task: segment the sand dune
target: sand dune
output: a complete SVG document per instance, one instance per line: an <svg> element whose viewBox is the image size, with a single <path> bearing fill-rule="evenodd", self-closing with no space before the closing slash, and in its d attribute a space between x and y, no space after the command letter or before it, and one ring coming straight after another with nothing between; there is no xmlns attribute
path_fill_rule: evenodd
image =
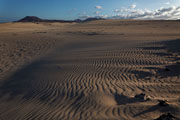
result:
<svg viewBox="0 0 180 120"><path fill-rule="evenodd" d="M55 120L135 120L153 120L166 113L170 113L178 119L180 116L180 62L180 37L179 33L180 29L180 25L178 21L137 21L131 20L127 21L113 20L101 20L78 24L44 23L37 24L31 23L8 23L8 25L0 24L4 27L5 31L0 31L0 66L0 119L5 120L24 120L28 119ZM160 106L158 100L167 100L167 106ZM141 92L146 95L141 97Z"/></svg>

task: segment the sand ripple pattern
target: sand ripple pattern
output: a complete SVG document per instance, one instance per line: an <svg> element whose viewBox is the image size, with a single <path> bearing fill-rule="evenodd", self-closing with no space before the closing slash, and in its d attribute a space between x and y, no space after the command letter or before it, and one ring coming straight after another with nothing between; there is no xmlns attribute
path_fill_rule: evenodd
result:
<svg viewBox="0 0 180 120"><path fill-rule="evenodd" d="M162 70L165 65L171 65L175 58L165 54L167 51L164 49L159 49L158 44L156 49L149 45L143 45L143 48L140 44L125 48L121 46L121 42L113 42L109 44L93 43L89 46L87 42L85 46L71 45L67 45L62 51L58 49L51 55L41 60L35 62L16 73L5 82L1 88L1 104L0 117L4 120L10 119L17 120L33 120L35 119L50 120L111 120L118 119L127 120L148 118L152 119L149 112L140 113L150 108L153 102L143 102L129 103L125 101L119 102L117 99L118 96L123 95L131 97L139 93L145 92L150 98L154 99L163 98L163 99L170 98L177 98L180 94L180 85L179 76L168 76L170 77L162 76L160 73L166 74L167 71ZM158 115L159 111L153 111Z"/></svg>

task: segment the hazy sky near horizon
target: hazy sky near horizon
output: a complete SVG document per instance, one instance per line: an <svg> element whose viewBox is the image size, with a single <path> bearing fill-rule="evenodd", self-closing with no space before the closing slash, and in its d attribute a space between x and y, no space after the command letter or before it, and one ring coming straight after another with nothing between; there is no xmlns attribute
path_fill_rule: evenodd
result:
<svg viewBox="0 0 180 120"><path fill-rule="evenodd" d="M119 19L139 19L176 19L180 18L180 0L0 0L0 22L5 22L14 21L22 18L26 16L37 16L41 18L48 19L64 19L68 20L81 18L84 19L88 17L101 17Z"/></svg>

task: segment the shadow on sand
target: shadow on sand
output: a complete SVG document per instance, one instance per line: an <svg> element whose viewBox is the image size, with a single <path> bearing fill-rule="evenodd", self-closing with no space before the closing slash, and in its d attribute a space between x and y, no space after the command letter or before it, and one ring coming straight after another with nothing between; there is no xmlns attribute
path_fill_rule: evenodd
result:
<svg viewBox="0 0 180 120"><path fill-rule="evenodd" d="M114 96L115 100L118 106L119 105L123 105L133 103L140 102L142 102L149 101L144 99L138 98L133 97L133 98L123 95L115 93Z"/></svg>
<svg viewBox="0 0 180 120"><path fill-rule="evenodd" d="M168 106L164 107L158 105L154 105L156 106L153 106L144 111L141 112L133 116L133 117L137 117L151 112L158 111L162 113L173 113L174 114L180 112L177 110L179 109L172 106Z"/></svg>
<svg viewBox="0 0 180 120"><path fill-rule="evenodd" d="M44 100L48 99L49 95L44 91L38 91L38 87L37 89L36 86L34 86L36 83L35 78L37 77L38 73L39 72L43 73L43 70L46 69L48 69L48 71L52 71L52 73L58 70L49 68L44 68L44 65L48 64L50 66L49 64L54 64L52 63L48 63L48 61L37 61L33 63L16 72L15 74L6 79L4 83L1 84L0 89L0 97L2 97L6 95L9 95L9 99L13 99L15 97L22 94L23 98L28 99L33 98L37 93L41 92L46 96L39 100L45 101ZM150 68L153 69L157 69L159 76L165 77L170 76L175 76L180 75L180 63L179 63L168 66L165 66L170 70L168 71L164 70L155 68ZM180 40L179 39L177 40L167 41L160 43L165 45L167 49L171 52L176 52L179 54L180 49L179 44L180 44ZM136 101L135 99L128 98L128 97L116 94L114 96L118 105L123 104L135 102L137 102L140 100ZM137 74L141 77L151 76L151 74L141 72L136 72L136 74ZM154 107L147 111L150 111L155 108L157 107ZM45 73L48 73L47 70L46 71ZM125 99L126 100L121 100L121 99Z"/></svg>
<svg viewBox="0 0 180 120"><path fill-rule="evenodd" d="M164 78L168 77L179 76L180 74L180 45L179 47L180 43L180 39L178 39L174 40L165 41L159 42L155 44L164 45L161 47L142 47L142 49L155 50L167 50L167 52L153 53L151 54L154 54L158 56L165 57L169 57L175 59L173 60L174 64L164 66L166 67L164 68L159 68L155 67L147 68L145 69L155 70L157 74L156 75L156 76L160 76L160 78ZM137 72L142 72L142 75L139 76L142 78L148 76L152 76L152 74L147 72L147 73L143 74L145 73L143 71L139 71Z"/></svg>
<svg viewBox="0 0 180 120"><path fill-rule="evenodd" d="M25 96L23 97L26 98L32 97L35 92L33 89L34 87L32 85L34 81L34 73L38 71L36 70L39 69L40 65L44 64L40 61L37 62L35 62L21 69L15 73L6 80L5 81L0 87L0 97L4 97L2 96L7 95L9 96L9 100L10 100L19 95Z"/></svg>

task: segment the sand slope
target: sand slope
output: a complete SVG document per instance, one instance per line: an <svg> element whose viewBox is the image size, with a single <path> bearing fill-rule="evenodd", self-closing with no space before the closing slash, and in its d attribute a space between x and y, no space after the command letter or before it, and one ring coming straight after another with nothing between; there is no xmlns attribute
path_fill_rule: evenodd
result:
<svg viewBox="0 0 180 120"><path fill-rule="evenodd" d="M57 120L97 120L131 120L136 119L151 120L157 118L164 113L170 113L180 119L180 104L179 100L180 94L180 50L179 46L180 40L180 24L176 21L137 21L101 20L80 24L76 24L42 23L35 26L33 23L13 23L4 27L9 30L0 32L0 43L4 47L0 47L3 54L0 55L0 65L2 73L0 88L0 118L3 120L24 120L28 119ZM169 105L165 107L158 106L158 100L167 100ZM135 98L134 96L141 93L146 93L145 100ZM23 27L20 29L15 27L20 25ZM34 26L28 29L24 26ZM8 57L9 53L14 56ZM27 30L22 32L23 28ZM13 35L15 32L17 35Z"/></svg>

